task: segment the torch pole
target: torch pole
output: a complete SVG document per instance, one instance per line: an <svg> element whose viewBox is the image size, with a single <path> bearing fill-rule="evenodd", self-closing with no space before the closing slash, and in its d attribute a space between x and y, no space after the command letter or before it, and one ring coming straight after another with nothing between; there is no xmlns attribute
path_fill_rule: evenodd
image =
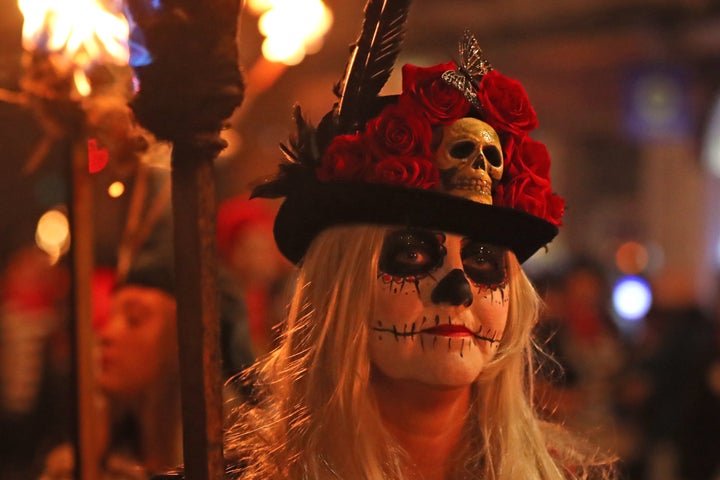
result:
<svg viewBox="0 0 720 480"><path fill-rule="evenodd" d="M69 135L71 192L72 197L70 203L72 287L72 314L74 334L73 354L75 385L75 426L76 448L75 452L76 478L84 480L95 480L99 478L99 457L96 421L97 413L94 407L95 396L92 347L94 341L91 325L92 308L91 301L91 279L94 266L93 197L93 188L87 165L87 153L81 140L73 135Z"/></svg>
<svg viewBox="0 0 720 480"><path fill-rule="evenodd" d="M220 136L221 130L243 98L244 84L238 65L237 26L240 0L177 0L171 8L158 8L163 2L140 0L126 0L131 20L131 34L147 40L146 49L152 61L133 67L140 87L130 104L136 119L159 139L172 142L172 194L178 334L180 361L184 465L187 480L223 480L225 471L222 444L223 418L219 312L215 239L216 203L213 161L226 145Z"/></svg>
<svg viewBox="0 0 720 480"><path fill-rule="evenodd" d="M216 289L215 230L216 203L213 164L214 155L208 155L194 145L177 141L173 145L172 164L172 193L178 314L178 339L182 380L181 391L183 426L183 443L186 478L190 480L221 480L224 476L224 463L222 449L222 384L220 364L218 299Z"/></svg>

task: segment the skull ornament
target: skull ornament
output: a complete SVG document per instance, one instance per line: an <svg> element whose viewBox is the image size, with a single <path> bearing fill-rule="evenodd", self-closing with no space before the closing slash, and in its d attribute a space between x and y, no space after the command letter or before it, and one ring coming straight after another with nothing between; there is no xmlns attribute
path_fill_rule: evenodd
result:
<svg viewBox="0 0 720 480"><path fill-rule="evenodd" d="M492 127L483 121L474 118L466 117L458 120L452 124L444 127L442 140L436 152L434 161L441 172L442 186L444 190L451 194L467 198L480 203L492 205L492 183L500 180L503 172L503 157L501 144L498 135Z"/></svg>

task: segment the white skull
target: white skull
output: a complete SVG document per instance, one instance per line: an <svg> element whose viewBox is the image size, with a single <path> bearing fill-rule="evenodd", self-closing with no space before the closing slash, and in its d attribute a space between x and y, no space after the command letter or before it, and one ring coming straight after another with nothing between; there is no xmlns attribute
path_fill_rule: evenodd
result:
<svg viewBox="0 0 720 480"><path fill-rule="evenodd" d="M452 194L470 199L479 203L492 204L492 185L501 179L503 171L503 157L501 144L498 135L492 127L483 121L474 118L466 117L458 120L452 124L443 128L443 137L435 156L435 163L441 172L442 184L444 190Z"/></svg>

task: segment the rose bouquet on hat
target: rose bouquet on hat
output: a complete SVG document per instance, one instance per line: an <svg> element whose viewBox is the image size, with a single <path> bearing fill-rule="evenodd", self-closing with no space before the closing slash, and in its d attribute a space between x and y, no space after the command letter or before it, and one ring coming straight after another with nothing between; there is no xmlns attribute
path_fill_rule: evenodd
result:
<svg viewBox="0 0 720 480"><path fill-rule="evenodd" d="M355 65L352 59L345 78L336 89L340 100L315 128L303 118L300 108L296 106L295 115L298 131L289 144L281 146L287 160L280 168L279 176L255 188L254 196L287 197L276 219L275 233L279 248L292 261L299 261L310 242L319 231L334 225L360 223L407 225L446 230L475 237L510 248L522 262L555 236L564 211L564 200L554 193L550 181L550 157L546 147L529 135L538 125L536 114L522 85L517 81L498 73L484 58L475 38L467 30L460 43L461 62L449 62L429 67L406 65L402 68L402 92L398 95L380 97L375 75L365 75L376 83L372 89L353 87ZM386 65L381 76L390 76Z"/></svg>

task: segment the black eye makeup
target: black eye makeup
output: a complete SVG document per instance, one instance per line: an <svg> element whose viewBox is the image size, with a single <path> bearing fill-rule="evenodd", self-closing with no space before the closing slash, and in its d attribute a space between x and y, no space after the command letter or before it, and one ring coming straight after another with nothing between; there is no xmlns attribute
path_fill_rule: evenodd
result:
<svg viewBox="0 0 720 480"><path fill-rule="evenodd" d="M468 240L463 243L461 254L464 270L466 274L476 285L491 288L496 288L504 286L507 282L506 253L506 249L478 242Z"/></svg>
<svg viewBox="0 0 720 480"><path fill-rule="evenodd" d="M444 245L445 239L444 234L421 230L401 230L389 232L385 237L378 267L383 274L401 278L412 277L422 277L439 268L442 264L447 251Z"/></svg>

